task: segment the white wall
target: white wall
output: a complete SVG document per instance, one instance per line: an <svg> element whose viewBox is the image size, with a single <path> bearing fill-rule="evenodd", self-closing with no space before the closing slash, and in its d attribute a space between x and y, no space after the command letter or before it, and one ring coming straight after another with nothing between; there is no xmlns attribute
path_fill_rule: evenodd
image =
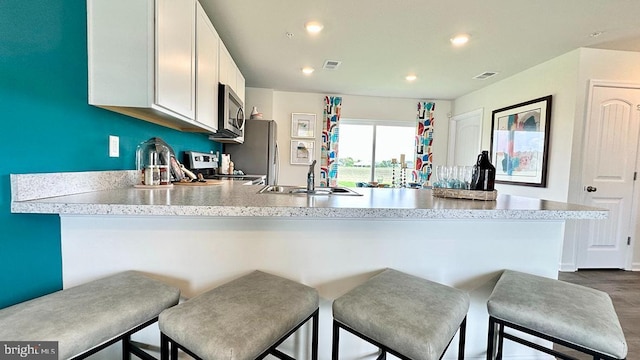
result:
<svg viewBox="0 0 640 360"><path fill-rule="evenodd" d="M291 120L291 113L315 113L316 117L315 159L320 160L320 146L325 96L329 94L287 92L267 89L247 88L246 97L247 107L258 106L258 110L264 113L265 118L273 118L278 124L278 137L280 156L280 164L279 183L289 185L305 185L308 166L290 164ZM395 120L416 123L417 104L421 99L407 99L344 95L338 95L343 97L342 117L353 119ZM436 105L435 118L434 143L433 150L435 163L446 163L448 127L448 115L451 111L451 101L435 101ZM268 108L270 102L272 106L272 117L268 115L267 111L263 111L261 107ZM319 166L316 166L316 179L319 175ZM268 99L272 93L272 102Z"/></svg>
<svg viewBox="0 0 640 360"><path fill-rule="evenodd" d="M274 91L274 118L278 123L278 137L280 156L280 162L279 183L287 185L305 185L308 166L304 165L290 165L291 151L291 113L311 113L316 114L315 141L314 158L319 162L315 169L315 178L319 179L320 152L324 99L324 95L316 93L301 93Z"/></svg>
<svg viewBox="0 0 640 360"><path fill-rule="evenodd" d="M257 107L258 112L263 113L263 119L274 119L273 114L273 95L274 91L272 89L256 88L247 87L245 90L245 97L246 101L245 105L246 117L249 118L251 112L253 107Z"/></svg>
<svg viewBox="0 0 640 360"><path fill-rule="evenodd" d="M574 51L539 65L487 87L456 99L453 106L455 115L482 108L484 113L482 148L489 150L491 142L491 134L492 112L497 109L549 95L553 95L550 136L547 187L543 188L497 184L496 187L500 193L534 197L565 202L567 198L567 190L571 160L571 147L575 107L575 97L578 74L578 51Z"/></svg>
<svg viewBox="0 0 640 360"><path fill-rule="evenodd" d="M495 84L461 97L454 101L454 114L460 114L480 108L484 108L483 148L489 148L492 110L550 94L553 96L548 174L548 188L539 188L519 186L496 185L500 193L535 197L558 201L579 203L582 190L581 174L585 115L589 80L615 81L629 83L640 83L640 53L582 48L575 50L522 72ZM562 260L562 268L568 270L575 268L577 246L576 227L581 225L581 221L567 221L566 232ZM640 246L634 246L633 267L640 270ZM640 222L635 231L634 239L640 237Z"/></svg>

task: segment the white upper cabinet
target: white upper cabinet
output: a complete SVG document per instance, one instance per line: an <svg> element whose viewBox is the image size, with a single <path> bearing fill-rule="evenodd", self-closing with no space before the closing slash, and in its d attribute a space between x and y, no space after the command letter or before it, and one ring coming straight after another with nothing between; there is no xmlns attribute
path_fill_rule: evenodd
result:
<svg viewBox="0 0 640 360"><path fill-rule="evenodd" d="M219 53L221 41L208 17L196 0L87 0L89 103L101 107L178 130L215 133L217 128L218 87L222 58ZM238 71L234 61L230 59L234 72L234 91L244 93L244 83L240 92L237 83Z"/></svg>
<svg viewBox="0 0 640 360"><path fill-rule="evenodd" d="M155 65L154 22L155 13L153 1L137 1L117 0L113 1L87 0L87 28L89 99L90 104L106 107L149 107L155 102Z"/></svg>
<svg viewBox="0 0 640 360"><path fill-rule="evenodd" d="M223 42L220 40L219 51L220 64L219 71L219 78L221 83L229 85L240 98L244 105L245 99L245 80L243 76Z"/></svg>
<svg viewBox="0 0 640 360"><path fill-rule="evenodd" d="M219 56L220 60L219 73L219 77L220 83L232 86L230 87L235 90L236 85L235 64L228 50L222 41L219 45Z"/></svg>
<svg viewBox="0 0 640 360"><path fill-rule="evenodd" d="M196 68L197 72L196 81L196 121L212 128L217 129L218 117L218 72L219 58L218 53L219 41L219 37L210 20L198 2L197 6L196 29Z"/></svg>
<svg viewBox="0 0 640 360"><path fill-rule="evenodd" d="M245 79L244 77L237 67L236 68L236 92L239 97L245 105ZM247 113L245 108L245 110L245 116Z"/></svg>
<svg viewBox="0 0 640 360"><path fill-rule="evenodd" d="M187 1L165 0L156 0L156 104L184 116L189 119L195 119L195 102L196 64L195 59L196 49L195 38L196 4L194 0Z"/></svg>

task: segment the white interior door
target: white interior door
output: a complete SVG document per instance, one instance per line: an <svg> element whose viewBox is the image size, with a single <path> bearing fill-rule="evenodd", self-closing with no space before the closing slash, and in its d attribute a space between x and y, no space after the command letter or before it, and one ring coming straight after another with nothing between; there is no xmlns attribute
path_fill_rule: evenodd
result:
<svg viewBox="0 0 640 360"><path fill-rule="evenodd" d="M480 109L455 116L451 118L449 126L449 136L448 165L474 165L481 150L482 124L483 110Z"/></svg>
<svg viewBox="0 0 640 360"><path fill-rule="evenodd" d="M577 263L577 268L625 268L628 249L628 238L632 235L634 178L636 177L638 138L640 127L640 89L600 86L593 86L589 111L587 118L583 172L583 204L609 209L609 216L607 220L593 220L581 222Z"/></svg>

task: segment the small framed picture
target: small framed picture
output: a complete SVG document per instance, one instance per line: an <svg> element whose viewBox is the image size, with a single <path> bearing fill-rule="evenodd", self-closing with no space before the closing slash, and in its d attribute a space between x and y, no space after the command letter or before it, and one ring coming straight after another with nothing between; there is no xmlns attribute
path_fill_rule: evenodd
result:
<svg viewBox="0 0 640 360"><path fill-rule="evenodd" d="M314 153L315 141L297 140L291 140L291 165L308 165L313 161Z"/></svg>
<svg viewBox="0 0 640 360"><path fill-rule="evenodd" d="M296 138L315 138L316 114L306 113L292 113L291 133L291 137Z"/></svg>

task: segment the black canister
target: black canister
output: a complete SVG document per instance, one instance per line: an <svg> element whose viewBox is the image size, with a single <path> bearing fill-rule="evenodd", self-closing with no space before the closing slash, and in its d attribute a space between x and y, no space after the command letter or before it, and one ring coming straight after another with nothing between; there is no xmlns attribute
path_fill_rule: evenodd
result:
<svg viewBox="0 0 640 360"><path fill-rule="evenodd" d="M471 183L471 190L494 191L495 179L495 167L491 163L488 155L488 151L483 151L478 156L476 165L474 165L472 182Z"/></svg>

